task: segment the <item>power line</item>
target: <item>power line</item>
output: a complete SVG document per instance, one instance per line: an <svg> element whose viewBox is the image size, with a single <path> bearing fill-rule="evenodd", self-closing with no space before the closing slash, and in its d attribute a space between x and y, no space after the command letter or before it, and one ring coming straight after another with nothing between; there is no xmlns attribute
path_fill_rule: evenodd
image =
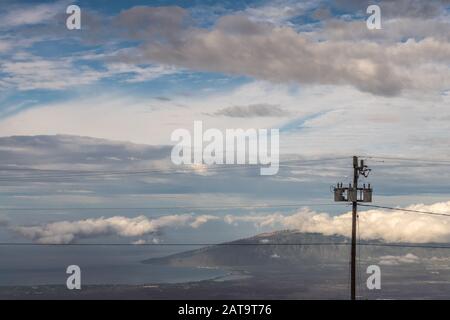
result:
<svg viewBox="0 0 450 320"><path fill-rule="evenodd" d="M136 247L141 246L350 246L352 242L328 242L306 243L231 243L158 243L144 243L140 244L126 243L42 243L10 242L1 242L0 246L82 246L132 246ZM450 245L430 245L390 243L365 243L363 242L358 245L365 246L383 247L406 248L438 249L450 249Z"/></svg>
<svg viewBox="0 0 450 320"><path fill-rule="evenodd" d="M443 213L439 213L427 211L424 211L409 209L398 208L385 206L376 205L362 204L358 204L361 206L377 208L384 209L400 211L407 212L423 214L431 215L442 216L450 217L450 214Z"/></svg>
<svg viewBox="0 0 450 320"><path fill-rule="evenodd" d="M361 158L370 159L391 160L400 161L419 162L428 163L445 164L449 164L450 166L450 159L436 159L416 158L398 157L382 156L360 156Z"/></svg>
<svg viewBox="0 0 450 320"><path fill-rule="evenodd" d="M57 178L64 179L68 178L89 177L97 177L101 176L105 177L114 176L140 175L153 174L196 174L203 173L195 170L195 168L177 168L179 169L168 170L170 169L162 170L151 170L131 171L133 170L125 171L80 171L76 172L68 171L67 172L61 171L57 174L36 174L32 174L17 176L8 176L6 175L0 176L0 181L9 181L13 179L20 181L27 181L31 180L44 178L48 179ZM209 172L218 172L222 171L226 169L238 170L239 169L248 169L253 167L224 167L222 168L208 168L204 173Z"/></svg>
<svg viewBox="0 0 450 320"><path fill-rule="evenodd" d="M7 181L14 179L26 181L38 178L62 178L85 177L108 176L114 176L146 174L154 173L159 174L180 174L199 173L195 167L190 166L186 167L159 169L133 170L59 170L47 169L23 168L1 168L0 172L5 171L11 171L15 172L22 171L35 172L34 174L30 174L17 176L11 175L10 176L6 175L0 176L0 181ZM295 160L291 160L279 163L279 167L284 168L293 168L312 163L345 159L348 157L337 157L335 158L315 159ZM220 172L226 170L259 169L262 165L258 164L252 165L248 164L242 164L244 165L232 166L227 165L223 166L213 165L215 166L206 166L204 173L211 172Z"/></svg>
<svg viewBox="0 0 450 320"><path fill-rule="evenodd" d="M200 176L209 176L212 174L217 174L227 172L224 170L218 169L210 170L212 169L207 169L203 171L188 170L180 171L158 171L152 172L148 171L142 172L123 172L111 173L107 172L101 173L87 173L63 175L36 175L14 176L0 176L0 181L7 182L27 182L40 181L43 179L49 180L54 179L59 181L62 180L68 180L80 178L112 178L128 176L139 176L137 177L149 176L153 174L162 175L188 175L188 174ZM280 169L291 169L304 168L304 166L280 166ZM257 167L253 168L236 168L232 170L250 169L255 170L259 170L264 167ZM257 176L260 177L259 173Z"/></svg>
<svg viewBox="0 0 450 320"><path fill-rule="evenodd" d="M71 173L86 172L107 172L107 170L104 171L100 170L76 170L54 169L43 169L28 167L10 167L0 167L0 171L27 171L48 172L52 172L63 173L67 172ZM327 158L305 159L293 159L280 161L279 166L288 165L291 163L298 164L306 163L325 162L330 161L341 160L351 158L349 157L335 157L331 158ZM209 169L216 168L225 168L248 167L252 167L259 166L262 164L242 164L236 165L222 164L224 165L216 164L211 165L206 165ZM168 169L179 170L180 168L192 169L192 165L183 165L178 167L174 167L163 169L146 169L153 171L164 171ZM119 170L112 170L113 172L117 172Z"/></svg>
<svg viewBox="0 0 450 320"><path fill-rule="evenodd" d="M293 208L307 206L335 206L335 203L297 203L295 204L281 204L259 205L233 205L211 206L175 206L169 207L165 206L159 207L96 207L85 207L53 208L22 208L16 207L10 208L0 207L0 211L54 211L85 210L166 210L189 209L241 209L264 208L274 208L291 207Z"/></svg>
<svg viewBox="0 0 450 320"><path fill-rule="evenodd" d="M449 246L441 245L429 245L409 244L394 244L384 243L386 244L380 243L362 243L359 245L366 246L370 246L385 247L389 247L408 248L415 248L434 249L450 249L450 244Z"/></svg>
<svg viewBox="0 0 450 320"><path fill-rule="evenodd" d="M67 170L45 169L39 169L26 167L24 168L13 168L7 167L0 168L0 172L11 171L15 172L28 170L29 174L24 175L0 176L0 181L8 181L12 179L16 179L26 181L32 180L38 178L63 178L86 177L109 176L115 176L147 174L155 173L156 174L180 174L199 173L194 167L187 166L183 167L160 169L126 170ZM283 168L293 168L320 162L348 159L350 157L333 157L335 158L301 159L290 160L279 163L279 166ZM450 164L450 159L435 159L413 158L399 157L377 156L361 156L367 159L375 159L429 163L444 164ZM206 166L205 172L220 172L226 170L258 169L261 166L258 164L254 165L244 164L237 166Z"/></svg>
<svg viewBox="0 0 450 320"><path fill-rule="evenodd" d="M345 242L337 243L328 242L318 243L266 243L262 242L252 243L232 243L234 242L226 243L144 243L140 244L126 243L47 243L23 243L19 242L13 243L3 242L5 243L0 243L0 246L311 246L334 245L349 245L349 243L343 243Z"/></svg>

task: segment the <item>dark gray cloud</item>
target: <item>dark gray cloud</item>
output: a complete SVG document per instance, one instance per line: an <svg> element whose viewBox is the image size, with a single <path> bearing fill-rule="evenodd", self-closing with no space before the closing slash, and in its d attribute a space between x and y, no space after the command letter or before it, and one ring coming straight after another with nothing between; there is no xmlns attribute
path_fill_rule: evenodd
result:
<svg viewBox="0 0 450 320"><path fill-rule="evenodd" d="M139 163L146 163L168 158L172 149L168 146L155 146L141 145L124 142L112 141L94 138L65 135L43 136L17 136L0 138L0 157L2 160L2 168L6 165L13 169L12 165L16 166L39 167L56 167L60 166L74 168L78 166L83 167L96 166L100 165L106 168L118 167L122 168L126 168L130 166L135 166Z"/></svg>
<svg viewBox="0 0 450 320"><path fill-rule="evenodd" d="M162 201L166 195L188 194L184 201L196 201L200 194L226 194L231 197L236 194L240 197L252 196L265 198L291 195L297 197L300 192L306 199L312 195L314 188L291 181L264 179L258 183L258 188L248 188L248 179L260 177L260 167L226 165L209 169L205 173L197 172L194 168L174 166L170 158L171 146L151 146L84 137L68 136L20 136L16 137L0 138L0 156L2 163L0 170L4 179L10 179L8 183L25 188L19 190L17 195L29 197L25 203L22 198L12 198L13 192L0 194L4 206L61 206L72 201L101 201L94 203L97 205L106 199L103 206L145 206L149 204L149 196L163 194ZM117 171L135 170L151 172L141 174L112 176L115 182L102 176L95 177L70 175L68 179L63 177L67 175L43 171L22 171L22 167L38 169ZM95 194L81 194L82 200L64 200L66 196L72 195L75 190L86 190ZM292 177L290 170L283 169L279 171L278 177ZM323 188L328 188L329 180L314 176L314 181L325 180ZM17 177L23 175L39 178L23 181ZM124 197L124 195L142 194L143 197ZM303 178L312 174L314 170L308 173L300 172ZM69 182L67 186L59 184L62 182ZM176 169L185 173L172 172ZM211 201L211 196L207 196L207 201ZM159 201L157 196L151 200ZM61 190L61 197L56 196ZM177 201L175 196L171 201Z"/></svg>
<svg viewBox="0 0 450 320"><path fill-rule="evenodd" d="M123 11L113 20L113 26L114 26L125 35L133 39L168 39L171 41L177 41L180 31L187 27L190 19L186 10L179 7L150 7L139 6Z"/></svg>
<svg viewBox="0 0 450 320"><path fill-rule="evenodd" d="M217 111L209 115L214 115L231 117L242 118L265 117L280 117L289 115L289 112L283 109L276 105L266 104L252 104L254 105L242 106L233 106L224 108Z"/></svg>
<svg viewBox="0 0 450 320"><path fill-rule="evenodd" d="M159 96L154 98L157 100L167 102L172 100L171 98L163 96Z"/></svg>

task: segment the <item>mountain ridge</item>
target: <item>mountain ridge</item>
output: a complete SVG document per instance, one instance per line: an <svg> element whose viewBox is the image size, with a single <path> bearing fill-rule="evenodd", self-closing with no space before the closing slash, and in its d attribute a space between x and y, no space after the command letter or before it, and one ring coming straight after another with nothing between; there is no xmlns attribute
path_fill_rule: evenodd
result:
<svg viewBox="0 0 450 320"><path fill-rule="evenodd" d="M182 267L236 267L266 265L306 265L342 263L347 263L350 256L350 238L338 235L325 235L318 233L306 233L295 230L281 230L276 232L258 234L254 236L233 241L182 252L163 257L153 258L142 261L147 264L159 264ZM380 240L358 240L360 250L364 252L363 260L372 261L377 261L385 257L399 257L409 254L427 259L435 257L450 257L448 250L407 247L414 244L392 244L395 246L384 246L388 244Z"/></svg>

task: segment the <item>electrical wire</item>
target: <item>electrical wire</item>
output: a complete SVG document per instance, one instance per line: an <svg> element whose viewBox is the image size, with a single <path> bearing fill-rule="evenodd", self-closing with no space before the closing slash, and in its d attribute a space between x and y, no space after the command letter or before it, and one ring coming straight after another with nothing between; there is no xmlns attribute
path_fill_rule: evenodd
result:
<svg viewBox="0 0 450 320"><path fill-rule="evenodd" d="M450 214L425 211L409 209L397 208L393 207L376 205L364 204L358 204L358 205L366 207L370 207L384 209L399 211L414 213L429 215L443 216L450 217Z"/></svg>
<svg viewBox="0 0 450 320"><path fill-rule="evenodd" d="M86 207L82 207L74 208L76 207L56 208L41 208L26 208L12 207L10 208L0 207L0 211L63 211L102 210L173 210L184 209L188 210L197 209L242 209L252 209L256 208L260 209L269 208L281 208L285 207L290 208L295 208L307 206L327 206L346 205L343 203L296 203L294 204L280 204L258 205L231 205L209 206L175 206L167 207L169 206L153 207Z"/></svg>
<svg viewBox="0 0 450 320"><path fill-rule="evenodd" d="M195 167L187 166L175 168L159 169L133 170L58 170L46 169L24 168L1 168L0 172L9 171L17 172L20 171L30 172L26 175L6 175L0 176L0 181L9 181L12 179L23 181L33 180L37 178L68 178L87 177L110 176L137 175L143 175L152 173L157 174L198 174L210 172L218 172L231 170L254 169L261 169L261 164L241 164L243 165L231 166L230 165L224 166L207 166L204 172L196 171ZM285 168L296 168L306 164L337 160L346 159L349 157L338 157L334 158L316 159L296 160L292 160L280 163L278 167Z"/></svg>
<svg viewBox="0 0 450 320"><path fill-rule="evenodd" d="M396 161L421 162L426 163L430 163L441 164L446 164L450 165L450 159L435 159L415 158L399 157L379 156L358 156L365 159L391 160Z"/></svg>
<svg viewBox="0 0 450 320"><path fill-rule="evenodd" d="M144 243L140 244L126 243L47 243L17 242L1 242L0 246L332 246L346 246L350 244L343 242L335 243L331 242L315 243L280 243L250 242L246 243L240 242L218 243Z"/></svg>
<svg viewBox="0 0 450 320"><path fill-rule="evenodd" d="M43 243L21 242L1 242L0 246L136 246L209 246L351 246L351 242L339 242L295 243L259 243L261 242L253 243L244 243L240 242L234 243L233 242L227 243L145 243L141 244L125 243ZM363 242L359 244L362 246L386 247L405 248L437 249L450 249L450 245L429 245L390 243L365 243Z"/></svg>

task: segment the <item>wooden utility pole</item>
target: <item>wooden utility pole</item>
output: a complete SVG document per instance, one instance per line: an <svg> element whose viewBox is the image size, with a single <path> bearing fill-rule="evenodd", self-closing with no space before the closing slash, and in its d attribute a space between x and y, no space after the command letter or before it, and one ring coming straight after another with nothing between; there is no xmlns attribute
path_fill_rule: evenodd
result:
<svg viewBox="0 0 450 320"><path fill-rule="evenodd" d="M339 202L344 201L352 203L352 220L351 243L351 259L350 263L351 273L351 292L350 296L351 300L356 300L356 236L357 212L358 202L372 202L372 189L369 183L367 189L365 183L362 188L358 188L358 181L359 175L368 176L370 169L365 165L363 160L359 161L358 156L353 156L353 185L351 184L347 187L343 187L343 183L339 183L334 188L334 200Z"/></svg>
<svg viewBox="0 0 450 320"><path fill-rule="evenodd" d="M357 200L358 180L359 174L358 157L354 156L353 159L353 167L354 171L353 180L353 187L354 197L352 197L352 228L351 249L351 300L356 300L356 230L357 208Z"/></svg>

